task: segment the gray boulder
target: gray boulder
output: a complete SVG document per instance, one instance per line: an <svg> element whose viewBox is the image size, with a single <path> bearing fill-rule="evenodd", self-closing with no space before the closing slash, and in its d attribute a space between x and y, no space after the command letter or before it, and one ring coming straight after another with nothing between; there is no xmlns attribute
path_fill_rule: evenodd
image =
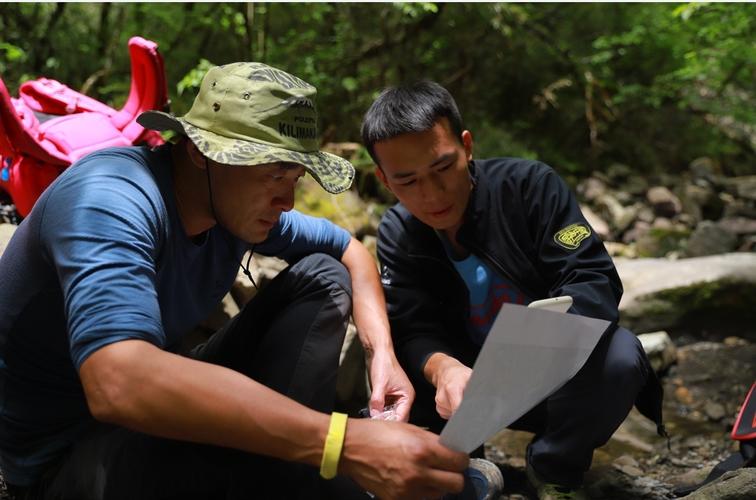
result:
<svg viewBox="0 0 756 500"><path fill-rule="evenodd" d="M731 253L722 255L675 260L661 259L643 259L629 260L620 257L614 260L624 287L624 293L620 304L621 322L633 330L642 332L665 329L677 326L687 317L707 312L728 313L731 319L754 318L753 298L756 293L756 253Z"/></svg>
<svg viewBox="0 0 756 500"><path fill-rule="evenodd" d="M637 335L650 361L652 366L656 372L661 372L677 361L677 350L672 340L666 331L659 331Z"/></svg>
<svg viewBox="0 0 756 500"><path fill-rule="evenodd" d="M756 220L754 219L743 217L727 217L718 221L717 224L721 227L739 236L756 234Z"/></svg>
<svg viewBox="0 0 756 500"><path fill-rule="evenodd" d="M716 191L709 186L703 186L692 184L686 184L682 189L681 200L683 211L691 216L695 222L705 219L712 220L716 220L720 218L724 210L724 203Z"/></svg>
<svg viewBox="0 0 756 500"><path fill-rule="evenodd" d="M685 253L686 257L696 257L726 253L735 250L738 245L738 236L725 227L710 221L702 221L693 232L687 242Z"/></svg>
<svg viewBox="0 0 756 500"><path fill-rule="evenodd" d="M642 220L637 220L632 227L623 234L622 239L622 243L628 244L636 241L647 235L651 229L651 225L649 223Z"/></svg>
<svg viewBox="0 0 756 500"><path fill-rule="evenodd" d="M744 176L734 177L727 180L727 184L731 191L739 197L752 201L756 201L756 175L752 175L748 176Z"/></svg>
<svg viewBox="0 0 756 500"><path fill-rule="evenodd" d="M673 217L681 212L682 206L679 198L675 195L667 188L663 186L656 186L649 189L646 194L646 198L653 208L656 214L665 217Z"/></svg>
<svg viewBox="0 0 756 500"><path fill-rule="evenodd" d="M751 500L756 498L756 468L750 467L727 472L719 478L711 483L684 497L689 500L708 500L712 499L723 500Z"/></svg>
<svg viewBox="0 0 756 500"><path fill-rule="evenodd" d="M612 194L606 193L596 199L596 205L599 214L604 220L608 221L609 225L619 233L623 232L632 224L636 217L639 207L624 207Z"/></svg>
<svg viewBox="0 0 756 500"><path fill-rule="evenodd" d="M690 233L689 231L672 225L668 228L660 227L651 227L646 231L642 231L638 234L636 242L636 248L639 256L644 257L663 257L673 253L677 253L684 245ZM655 221L658 225L660 223Z"/></svg>

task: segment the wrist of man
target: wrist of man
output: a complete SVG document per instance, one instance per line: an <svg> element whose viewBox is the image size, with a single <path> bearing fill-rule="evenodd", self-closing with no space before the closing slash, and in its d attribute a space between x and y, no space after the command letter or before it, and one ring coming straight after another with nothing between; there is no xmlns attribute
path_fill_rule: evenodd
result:
<svg viewBox="0 0 756 500"><path fill-rule="evenodd" d="M437 352L429 356L423 369L423 373L425 377L433 386L437 388L446 370L455 366L460 365L459 361L445 353Z"/></svg>
<svg viewBox="0 0 756 500"><path fill-rule="evenodd" d="M371 360L374 358L394 358L395 356L393 346L390 341L376 342L372 341L362 341L363 349L364 350L366 359Z"/></svg>
<svg viewBox="0 0 756 500"><path fill-rule="evenodd" d="M320 466L320 475L325 479L332 479L337 475L340 461L343 453L345 441L348 418L346 414L333 412L330 419L328 431L324 443L322 456Z"/></svg>

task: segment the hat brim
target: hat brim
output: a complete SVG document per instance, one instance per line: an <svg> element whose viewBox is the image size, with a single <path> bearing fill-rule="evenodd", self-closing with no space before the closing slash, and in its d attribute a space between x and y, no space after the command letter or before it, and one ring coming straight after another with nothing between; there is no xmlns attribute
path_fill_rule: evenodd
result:
<svg viewBox="0 0 756 500"><path fill-rule="evenodd" d="M346 191L351 185L356 172L350 162L336 155L322 151L302 152L276 147L265 143L222 136L194 126L185 120L160 111L146 111L137 118L137 122L145 128L162 131L170 130L187 136L205 156L216 162L230 165L249 166L281 162L301 164L325 190L334 195Z"/></svg>

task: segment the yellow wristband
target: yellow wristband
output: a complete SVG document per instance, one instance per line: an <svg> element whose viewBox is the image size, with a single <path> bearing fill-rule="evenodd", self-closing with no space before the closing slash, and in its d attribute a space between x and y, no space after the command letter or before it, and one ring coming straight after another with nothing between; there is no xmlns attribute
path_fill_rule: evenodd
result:
<svg viewBox="0 0 756 500"><path fill-rule="evenodd" d="M336 412L332 412L330 423L324 446L320 470L320 475L325 479L333 479L336 475L344 441L348 415Z"/></svg>

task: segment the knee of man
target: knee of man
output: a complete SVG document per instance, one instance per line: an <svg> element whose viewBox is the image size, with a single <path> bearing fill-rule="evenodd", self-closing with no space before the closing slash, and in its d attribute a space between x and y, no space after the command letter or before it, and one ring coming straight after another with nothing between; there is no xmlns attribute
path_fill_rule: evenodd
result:
<svg viewBox="0 0 756 500"><path fill-rule="evenodd" d="M325 280L334 286L340 288L350 296L352 292L350 275L347 269L340 261L329 255L321 253L316 253L307 256L298 261L294 266L300 270L305 274Z"/></svg>
<svg viewBox="0 0 756 500"><path fill-rule="evenodd" d="M612 386L630 389L634 387L640 390L648 375L647 363L645 359L645 353L639 340L633 333L626 329L620 327L614 333L608 349L605 364L605 375Z"/></svg>

